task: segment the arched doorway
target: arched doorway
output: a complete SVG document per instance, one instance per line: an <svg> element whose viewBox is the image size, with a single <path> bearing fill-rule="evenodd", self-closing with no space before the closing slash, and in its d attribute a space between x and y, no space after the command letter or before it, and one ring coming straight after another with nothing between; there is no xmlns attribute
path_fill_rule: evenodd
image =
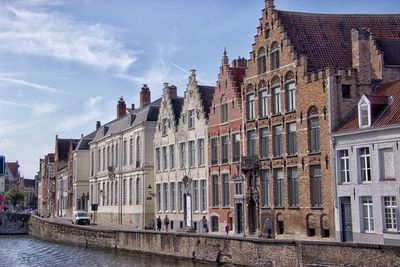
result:
<svg viewBox="0 0 400 267"><path fill-rule="evenodd" d="M252 196L249 200L248 205L248 222L249 234L254 234L256 231L257 225L257 213L256 204L253 197Z"/></svg>

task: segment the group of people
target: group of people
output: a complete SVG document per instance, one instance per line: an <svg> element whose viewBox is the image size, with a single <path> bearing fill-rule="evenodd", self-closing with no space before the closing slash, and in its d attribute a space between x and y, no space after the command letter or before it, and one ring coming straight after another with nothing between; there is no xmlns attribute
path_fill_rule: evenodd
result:
<svg viewBox="0 0 400 267"><path fill-rule="evenodd" d="M158 216L156 226L157 224L157 231L161 231L162 225L163 224L164 224L164 228L168 233L170 221L167 215L164 216L166 217L162 220L160 216ZM271 239L272 225L272 221L268 216L264 222L264 225L266 233L266 237L267 239ZM209 230L208 225L208 221L205 215L204 217L203 215L202 224L204 232L208 232ZM226 232L227 235L229 231L229 225L227 224L225 228Z"/></svg>

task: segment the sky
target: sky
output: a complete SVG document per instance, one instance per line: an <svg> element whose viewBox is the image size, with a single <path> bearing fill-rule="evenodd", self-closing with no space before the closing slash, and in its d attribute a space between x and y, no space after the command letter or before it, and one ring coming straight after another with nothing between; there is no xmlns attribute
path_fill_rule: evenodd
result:
<svg viewBox="0 0 400 267"><path fill-rule="evenodd" d="M21 174L33 179L39 168L39 159L48 153L54 153L55 134L62 138L78 138L95 130L96 120L105 123L116 118L116 103L122 95L129 108L132 103L139 107L139 91L143 84L149 84L153 101L161 96L163 83L168 82L177 86L179 96L184 94L190 69L196 69L198 82L205 85L215 85L224 46L231 60L240 56L248 58L264 4L263 0L72 0L0 0L0 155L4 155L7 161L19 161ZM275 0L276 9L324 13L400 13L400 0L337 0L333 1L309 0Z"/></svg>

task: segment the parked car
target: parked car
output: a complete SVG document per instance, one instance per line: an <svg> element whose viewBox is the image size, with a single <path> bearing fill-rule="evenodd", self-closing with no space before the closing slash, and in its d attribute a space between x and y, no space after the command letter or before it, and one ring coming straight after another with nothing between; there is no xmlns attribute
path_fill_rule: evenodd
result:
<svg viewBox="0 0 400 267"><path fill-rule="evenodd" d="M81 211L77 210L79 211L74 211L73 214L72 220L72 224L85 224L90 225L90 217L85 211Z"/></svg>

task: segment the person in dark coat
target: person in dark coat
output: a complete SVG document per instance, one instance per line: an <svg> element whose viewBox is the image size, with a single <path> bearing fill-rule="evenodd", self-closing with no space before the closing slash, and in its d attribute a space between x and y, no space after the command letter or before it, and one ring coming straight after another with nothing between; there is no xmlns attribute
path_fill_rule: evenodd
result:
<svg viewBox="0 0 400 267"><path fill-rule="evenodd" d="M162 224L162 220L161 220L160 216L158 216L157 221L157 231L161 231Z"/></svg>

